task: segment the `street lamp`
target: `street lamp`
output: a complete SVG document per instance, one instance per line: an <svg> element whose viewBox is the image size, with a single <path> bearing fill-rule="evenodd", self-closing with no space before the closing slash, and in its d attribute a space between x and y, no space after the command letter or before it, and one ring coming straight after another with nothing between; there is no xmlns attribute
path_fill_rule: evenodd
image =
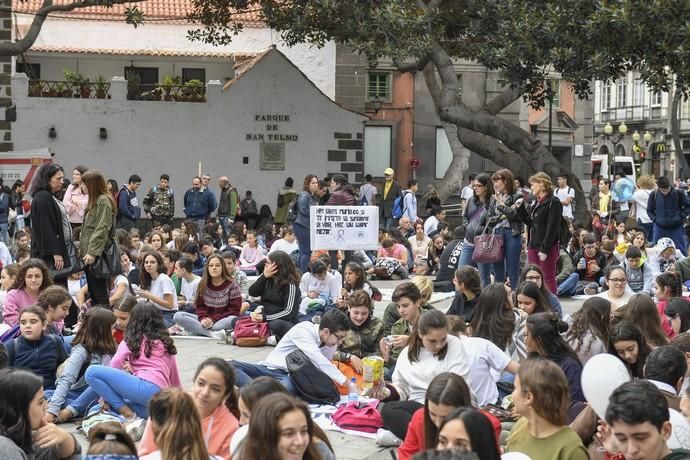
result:
<svg viewBox="0 0 690 460"><path fill-rule="evenodd" d="M612 124L608 123L606 124L603 130L607 140L613 144L613 151L609 153L608 159L609 167L609 178L613 181L613 167L616 150L617 145L620 143L627 132L627 127L624 122L620 122L622 123L618 126L618 134L612 137L613 129Z"/></svg>

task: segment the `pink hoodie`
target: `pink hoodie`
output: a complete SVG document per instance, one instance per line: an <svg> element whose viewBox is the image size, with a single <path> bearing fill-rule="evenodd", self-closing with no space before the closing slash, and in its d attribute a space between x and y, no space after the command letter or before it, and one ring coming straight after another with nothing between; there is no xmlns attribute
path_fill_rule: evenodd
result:
<svg viewBox="0 0 690 460"><path fill-rule="evenodd" d="M125 340L120 343L117 350L110 363L110 367L114 368L121 369L126 361L129 361L133 375L156 385L162 389L182 386L175 356L168 353L163 343L159 340L154 340L151 349L151 356L147 357L145 353L145 347L149 339L142 340L139 357L134 357Z"/></svg>

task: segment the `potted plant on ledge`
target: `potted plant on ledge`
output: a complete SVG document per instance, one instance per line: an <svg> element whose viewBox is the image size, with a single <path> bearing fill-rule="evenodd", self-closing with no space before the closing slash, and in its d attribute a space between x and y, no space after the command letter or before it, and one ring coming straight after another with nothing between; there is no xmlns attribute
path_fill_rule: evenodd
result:
<svg viewBox="0 0 690 460"><path fill-rule="evenodd" d="M98 75L95 80L96 94L96 98L101 99L106 99L107 95L107 91L109 86L108 80L102 75Z"/></svg>

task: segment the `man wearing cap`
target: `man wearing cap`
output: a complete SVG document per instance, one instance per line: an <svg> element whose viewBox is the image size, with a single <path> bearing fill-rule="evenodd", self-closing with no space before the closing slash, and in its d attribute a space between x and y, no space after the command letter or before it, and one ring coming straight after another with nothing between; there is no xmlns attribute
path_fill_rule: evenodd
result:
<svg viewBox="0 0 690 460"><path fill-rule="evenodd" d="M682 191L673 187L671 183L667 177L662 176L657 179L657 189L652 192L649 197L647 207L647 214L653 223L652 240L654 244L662 237L669 237L674 241L677 248L685 255L687 255L687 241L683 230L683 226L690 212L690 197Z"/></svg>
<svg viewBox="0 0 690 460"><path fill-rule="evenodd" d="M394 170L390 167L385 169L384 174L385 180L381 197L381 203L379 204L380 212L381 224L383 224L385 228L392 228L395 224L392 214L393 214L393 206L395 199L400 195L400 188L394 179Z"/></svg>

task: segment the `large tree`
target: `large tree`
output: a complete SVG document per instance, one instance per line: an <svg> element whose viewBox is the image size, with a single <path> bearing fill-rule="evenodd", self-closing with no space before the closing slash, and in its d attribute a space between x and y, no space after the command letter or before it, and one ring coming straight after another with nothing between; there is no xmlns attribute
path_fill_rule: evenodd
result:
<svg viewBox="0 0 690 460"><path fill-rule="evenodd" d="M444 196L456 185L467 165L462 146L524 177L541 170L553 176L565 173L576 190L579 217L586 216L586 202L579 179L533 135L498 115L502 110L521 97L533 107L543 107L548 96L546 79L556 73L569 82L579 98L591 97L591 85L594 80L612 80L634 69L651 89L669 91L673 74L680 93L686 93L690 79L690 1L681 0L345 0L193 0L195 7L194 19L205 26L189 33L191 39L226 45L242 26L234 21L233 12L260 8L268 25L279 32L288 44L308 42L320 45L330 40L347 45L367 57L372 66L381 59L391 60L401 72L422 71L448 138L455 136L454 158L441 186ZM505 85L502 92L481 107L470 107L457 97L457 78L453 62L460 59L471 60L500 71Z"/></svg>

